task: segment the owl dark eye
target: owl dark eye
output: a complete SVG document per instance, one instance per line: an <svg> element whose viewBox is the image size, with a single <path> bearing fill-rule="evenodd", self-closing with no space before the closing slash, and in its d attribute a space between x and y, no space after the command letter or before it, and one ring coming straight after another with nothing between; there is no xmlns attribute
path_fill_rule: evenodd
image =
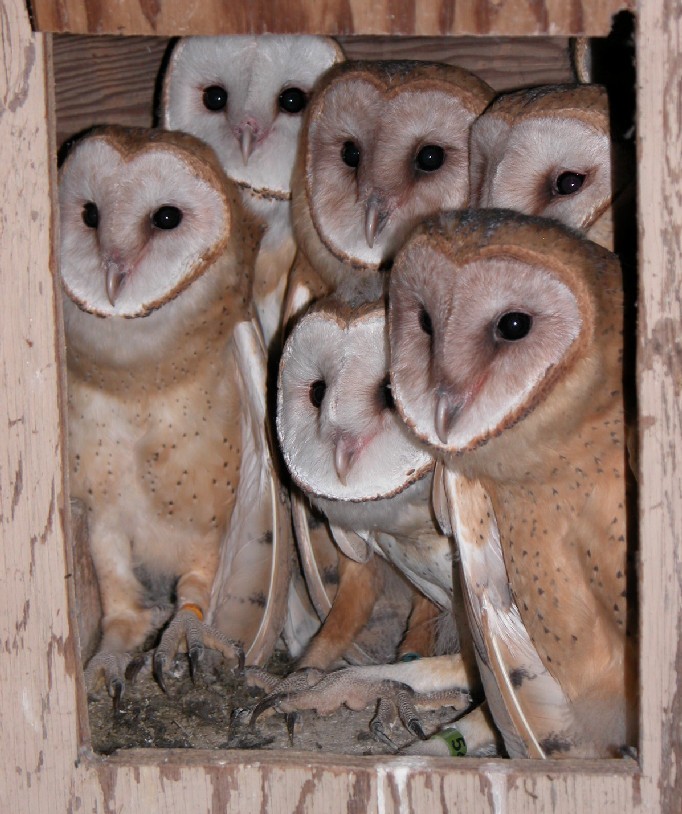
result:
<svg viewBox="0 0 682 814"><path fill-rule="evenodd" d="M291 87L282 91L279 97L279 106L281 110L290 114L296 114L302 111L305 107L307 103L307 94L302 90L296 87Z"/></svg>
<svg viewBox="0 0 682 814"><path fill-rule="evenodd" d="M429 314L423 306L420 309L419 315L418 317L419 325L423 332L429 336L433 336L433 327L431 318Z"/></svg>
<svg viewBox="0 0 682 814"><path fill-rule="evenodd" d="M164 230L170 230L174 229L181 223L183 216L182 211L176 206L166 205L161 207L152 214L152 223L156 228Z"/></svg>
<svg viewBox="0 0 682 814"><path fill-rule="evenodd" d="M444 164L445 154L443 148L437 145L426 145L419 150L415 162L418 169L427 172L431 172L440 168Z"/></svg>
<svg viewBox="0 0 682 814"><path fill-rule="evenodd" d="M346 141L343 146L341 152L341 156L344 163L351 168L358 168L360 161L360 150L354 142L350 141Z"/></svg>
<svg viewBox="0 0 682 814"><path fill-rule="evenodd" d="M324 380L317 380L310 385L309 396L311 402L318 410L321 406L326 392L326 384Z"/></svg>
<svg viewBox="0 0 682 814"><path fill-rule="evenodd" d="M85 202L82 212L82 217L84 224L90 228L96 229L98 227L99 219L99 214L97 205L93 202Z"/></svg>
<svg viewBox="0 0 682 814"><path fill-rule="evenodd" d="M499 337L508 341L517 341L527 336L531 329L532 325L532 317L528 314L521 312L508 312L500 317L496 326L496 331Z"/></svg>
<svg viewBox="0 0 682 814"><path fill-rule="evenodd" d="M378 393L380 409L386 409L390 411L395 411L395 403L393 398L389 375L387 375L384 380L380 383Z"/></svg>
<svg viewBox="0 0 682 814"><path fill-rule="evenodd" d="M567 171L560 174L556 180L556 191L559 195L564 196L570 195L580 190L584 183L585 179L585 174Z"/></svg>
<svg viewBox="0 0 682 814"><path fill-rule="evenodd" d="M204 89L202 98L205 108L213 112L222 110L226 107L228 99L228 92L224 87L217 85L213 85Z"/></svg>

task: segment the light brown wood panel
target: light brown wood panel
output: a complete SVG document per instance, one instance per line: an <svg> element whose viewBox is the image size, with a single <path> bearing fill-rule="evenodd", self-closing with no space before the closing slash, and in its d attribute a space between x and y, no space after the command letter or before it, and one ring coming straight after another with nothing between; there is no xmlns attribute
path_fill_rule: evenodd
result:
<svg viewBox="0 0 682 814"><path fill-rule="evenodd" d="M152 125L155 84L168 39L160 37L128 37L55 35L53 44L57 113L57 143L94 124L106 122L140 126ZM498 90L555 82L572 81L567 37L499 38L344 37L339 39L349 59L427 59L456 64L473 71Z"/></svg>
<svg viewBox="0 0 682 814"><path fill-rule="evenodd" d="M660 805L650 810L679 814L682 809L682 572L682 112L682 21L677 0L642 1L638 23L638 116L640 259L638 374L640 453L639 503L640 513L640 587L642 766L646 778L659 778Z"/></svg>
<svg viewBox="0 0 682 814"><path fill-rule="evenodd" d="M483 0L460 2L449 0L283 0L207 0L191 3L184 0L129 0L125 3L105 0L32 0L30 4L38 30L54 32L169 35L184 34L262 33L269 32L294 33L435 35L475 34L479 35L570 34L607 35L612 17L620 9L634 9L634 0Z"/></svg>

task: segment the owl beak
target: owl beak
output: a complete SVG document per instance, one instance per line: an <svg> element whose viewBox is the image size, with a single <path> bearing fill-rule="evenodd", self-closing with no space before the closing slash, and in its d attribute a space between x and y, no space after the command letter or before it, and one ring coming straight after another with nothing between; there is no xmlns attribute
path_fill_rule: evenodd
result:
<svg viewBox="0 0 682 814"><path fill-rule="evenodd" d="M111 305L115 306L116 301L122 290L127 279L127 272L119 264L112 261L107 264L106 279L106 286L107 296Z"/></svg>
<svg viewBox="0 0 682 814"><path fill-rule="evenodd" d="M436 433L443 444L447 444L450 431L453 424L462 406L454 403L447 393L441 393L437 398L434 417Z"/></svg>
<svg viewBox="0 0 682 814"><path fill-rule="evenodd" d="M379 225L380 213L379 206L376 200L372 198L368 203L366 208L365 229L366 240L369 248L373 248L375 237L377 233Z"/></svg>
<svg viewBox="0 0 682 814"><path fill-rule="evenodd" d="M345 436L341 436L336 445L335 450L334 463L338 478L343 485L347 485L347 477L352 465L355 454L355 445Z"/></svg>
<svg viewBox="0 0 682 814"><path fill-rule="evenodd" d="M252 152L254 143L254 132L250 125L245 124L241 130L239 138L242 156L244 164L246 165Z"/></svg>

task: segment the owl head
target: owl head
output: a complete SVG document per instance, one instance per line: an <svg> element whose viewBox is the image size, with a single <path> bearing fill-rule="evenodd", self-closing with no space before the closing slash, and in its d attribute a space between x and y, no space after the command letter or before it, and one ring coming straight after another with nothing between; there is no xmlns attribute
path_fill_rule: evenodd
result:
<svg viewBox="0 0 682 814"><path fill-rule="evenodd" d="M605 88L595 85L563 85L541 87L503 95L494 101L474 125L471 132L471 207L508 208L527 214L553 218L582 231L607 248L613 248L613 234L609 219L614 201L633 178L633 169L628 151L612 142L608 100Z"/></svg>
<svg viewBox="0 0 682 814"><path fill-rule="evenodd" d="M210 147L188 134L113 126L95 128L73 145L59 171L60 267L68 339L93 354L97 348L111 359L143 358L145 347L165 336L187 330L206 305L230 293L235 311L247 309L258 231L243 213L236 193Z"/></svg>
<svg viewBox="0 0 682 814"><path fill-rule="evenodd" d="M388 266L407 233L422 218L439 210L461 207L468 202L469 129L492 97L491 89L471 73L452 66L412 61L380 61L376 62L348 62L331 69L322 80L306 114L293 185L294 227L298 242L316 270L335 290L347 277L378 277L377 272Z"/></svg>
<svg viewBox="0 0 682 814"><path fill-rule="evenodd" d="M555 222L499 209L440 214L416 229L396 259L390 282L390 340L392 388L398 409L418 437L437 448L456 454L479 448L511 427L524 427L539 447L571 429L597 399L620 391L620 354L622 347L622 293L620 265L614 255ZM540 443L541 427L550 428Z"/></svg>
<svg viewBox="0 0 682 814"><path fill-rule="evenodd" d="M242 188L245 203L256 206L259 199L289 200L290 183L303 112L310 102L312 89L318 77L328 68L343 58L340 47L330 38L313 36L268 36L242 36L189 37L179 40L171 55L164 78L161 121L164 128L184 130L198 136L214 148L226 172Z"/></svg>
<svg viewBox="0 0 682 814"><path fill-rule="evenodd" d="M386 317L384 303L351 309L342 304L326 301L307 313L297 324L287 340L281 357L278 387L277 430L285 462L296 484L307 494L340 501L369 501L396 495L428 473L433 465L430 453L407 432L395 410L388 375Z"/></svg>

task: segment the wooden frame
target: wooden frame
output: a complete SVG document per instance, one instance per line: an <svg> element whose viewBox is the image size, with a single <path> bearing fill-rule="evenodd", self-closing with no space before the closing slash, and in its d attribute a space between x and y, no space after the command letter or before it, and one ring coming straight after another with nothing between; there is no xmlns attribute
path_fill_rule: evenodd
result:
<svg viewBox="0 0 682 814"><path fill-rule="evenodd" d="M77 665L68 602L72 588L66 546L68 516L63 462L61 332L54 285L54 126L49 35L32 33L23 2L6 0L0 8L0 124L0 184L4 194L0 227L0 332L2 396L0 400L0 561L5 584L0 592L0 798L4 810L15 812L241 812L307 811L436 812L630 812L678 814L681 808L682 704L682 424L679 398L682 382L682 153L680 137L682 98L680 75L682 28L678 5L668 0L645 0L637 10L639 167L640 289L638 356L640 435L640 525L641 729L639 759L601 762L457 761L408 758L359 759L327 755L186 751L134 751L103 759L88 752L81 672ZM604 34L610 13L624 3L584 0L591 13L581 16L582 2L508 0L500 4L482 0L476 7L536 10L512 19L528 34L544 8L543 31L557 23L562 33ZM405 3L346 1L353 14L372 8L376 20ZM422 1L419 19L431 8L433 21L450 4ZM88 25L94 20L92 9L138 7L138 3L108 4L91 2ZM456 13L448 18L451 33L467 33ZM84 0L61 0L58 9L85 8ZM165 4L139 1L140 10L158 9ZM131 16L124 30L143 32ZM353 30L373 30L363 17ZM331 16L313 24L329 29ZM572 19L559 13L568 6ZM268 3L253 3L262 12Z"/></svg>

